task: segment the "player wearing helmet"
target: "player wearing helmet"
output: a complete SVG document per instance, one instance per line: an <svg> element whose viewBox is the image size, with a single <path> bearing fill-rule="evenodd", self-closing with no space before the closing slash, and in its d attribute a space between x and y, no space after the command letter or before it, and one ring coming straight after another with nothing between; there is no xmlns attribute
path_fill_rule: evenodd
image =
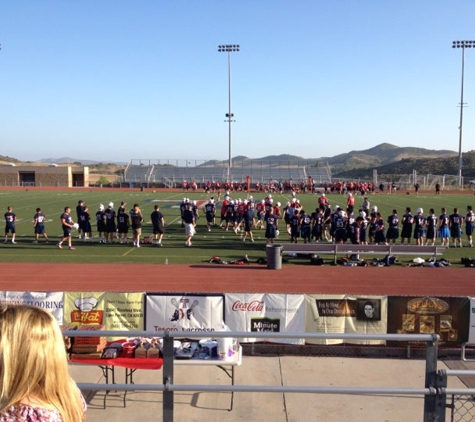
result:
<svg viewBox="0 0 475 422"><path fill-rule="evenodd" d="M423 214L423 210L422 208L418 208L417 213L414 219L414 234L413 236L416 242L416 244L421 246L424 245L425 230L426 220L425 216Z"/></svg>
<svg viewBox="0 0 475 422"><path fill-rule="evenodd" d="M108 207L105 211L106 231L106 242L113 243L113 240L116 235L116 213L114 209L114 205L113 202L109 202Z"/></svg>
<svg viewBox="0 0 475 422"><path fill-rule="evenodd" d="M99 243L105 243L106 239L105 238L105 230L106 232L105 220L104 205L100 203L98 210L95 215L96 217L97 229L99 237Z"/></svg>
<svg viewBox="0 0 475 422"><path fill-rule="evenodd" d="M210 232L211 230L211 225L214 224L215 220L216 206L215 206L213 198L210 198L205 206L205 210L207 225L207 231Z"/></svg>

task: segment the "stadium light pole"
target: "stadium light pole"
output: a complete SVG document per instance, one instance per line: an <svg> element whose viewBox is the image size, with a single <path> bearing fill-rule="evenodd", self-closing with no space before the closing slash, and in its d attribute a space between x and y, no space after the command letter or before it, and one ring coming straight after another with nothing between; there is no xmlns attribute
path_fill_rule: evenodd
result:
<svg viewBox="0 0 475 422"><path fill-rule="evenodd" d="M461 92L460 111L459 134L459 145L458 164L458 168L459 186L462 187L462 148L463 126L463 119L464 97L464 70L465 52L465 48L470 48L475 47L475 41L472 40L468 41L453 41L452 48L462 48L462 62L461 85Z"/></svg>
<svg viewBox="0 0 475 422"><path fill-rule="evenodd" d="M240 52L240 46L235 44L228 44L224 45L218 45L218 52L226 52L228 56L228 113L225 114L226 118L225 122L228 122L228 130L229 152L228 167L228 181L229 181L232 165L232 122L236 122L233 119L234 115L231 110L231 52Z"/></svg>

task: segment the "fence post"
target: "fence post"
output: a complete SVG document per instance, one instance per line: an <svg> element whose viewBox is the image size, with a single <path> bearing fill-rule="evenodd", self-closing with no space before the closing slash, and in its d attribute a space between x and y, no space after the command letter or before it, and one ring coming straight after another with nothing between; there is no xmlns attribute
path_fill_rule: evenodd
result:
<svg viewBox="0 0 475 422"><path fill-rule="evenodd" d="M439 370L437 380L438 391L437 400L437 411L439 415L440 421L444 422L446 419L445 414L446 416L446 411L447 407L451 407L452 411L452 416L451 420L453 420L453 416L454 406L447 406L447 395L445 391L448 383L448 379L446 370Z"/></svg>
<svg viewBox="0 0 475 422"><path fill-rule="evenodd" d="M425 387L433 390L437 390L437 370L438 348L438 335L434 334L433 336L433 340L427 342L426 355L425 380ZM434 395L426 395L424 399L424 422L445 422L445 409L443 413L437 405L438 397L437 393Z"/></svg>
<svg viewBox="0 0 475 422"><path fill-rule="evenodd" d="M173 422L174 414L174 392L167 387L173 384L174 368L174 338L170 336L168 331L166 331L163 341L163 382L164 386L163 399L163 422Z"/></svg>

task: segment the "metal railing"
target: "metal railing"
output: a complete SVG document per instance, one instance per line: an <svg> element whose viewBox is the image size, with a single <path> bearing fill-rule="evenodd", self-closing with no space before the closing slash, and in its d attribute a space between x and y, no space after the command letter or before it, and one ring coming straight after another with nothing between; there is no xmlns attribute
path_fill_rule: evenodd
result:
<svg viewBox="0 0 475 422"><path fill-rule="evenodd" d="M187 338L210 338L210 332L202 332L138 331L64 331L64 336L75 337L96 337L100 336L113 337L163 337L163 376L161 385L151 384L114 384L114 390L123 391L135 390L148 391L163 391L163 421L169 422L173 421L174 397L174 391L184 391L203 392L207 391L232 392L263 392L327 394L378 395L394 394L424 397L424 421L445 421L446 402L447 394L475 394L475 389L447 389L447 375L456 375L457 371L437 371L438 349L439 336L435 334L355 334L301 333L252 332L252 336L258 340L267 341L271 339L331 339L354 340L374 340L410 342L426 342L425 365L425 383L424 388L379 388L345 387L293 386L231 385L230 386L218 385L174 384L174 351L173 346L174 338L183 338L188 334ZM215 338L249 338L249 332L215 331L211 334ZM110 385L106 384L84 383L78 383L79 388L91 390L110 390Z"/></svg>

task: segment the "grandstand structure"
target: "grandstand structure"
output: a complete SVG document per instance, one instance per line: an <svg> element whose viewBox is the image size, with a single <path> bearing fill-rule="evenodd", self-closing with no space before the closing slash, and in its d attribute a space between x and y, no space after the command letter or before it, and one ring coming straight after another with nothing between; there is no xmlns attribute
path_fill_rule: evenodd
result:
<svg viewBox="0 0 475 422"><path fill-rule="evenodd" d="M199 187L208 182L215 182L246 183L248 176L252 185L265 184L274 181L291 181L295 183L308 182L310 176L315 185L321 186L325 182L330 183L332 179L331 172L329 165L315 162L315 160L293 159L288 160L276 158L272 159L262 159L234 158L232 169L228 169L228 161L222 161L212 160L208 161L190 160L165 160L131 159L124 172L123 183L127 183L132 187L136 186L149 187L165 187L172 188L181 186L183 182L196 182Z"/></svg>

